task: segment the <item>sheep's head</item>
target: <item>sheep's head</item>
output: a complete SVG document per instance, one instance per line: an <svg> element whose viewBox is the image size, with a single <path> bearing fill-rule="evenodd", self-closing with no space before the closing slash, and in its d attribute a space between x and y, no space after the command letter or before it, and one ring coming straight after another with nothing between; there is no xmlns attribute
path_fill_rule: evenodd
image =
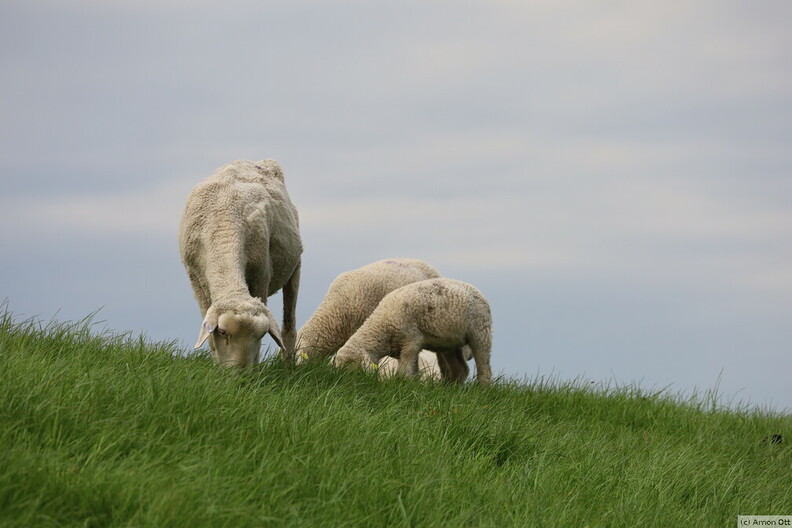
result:
<svg viewBox="0 0 792 528"><path fill-rule="evenodd" d="M350 347L342 346L332 359L333 365L337 367L356 366L360 366L364 368L377 368L377 364L372 362L368 354L364 352L353 351Z"/></svg>
<svg viewBox="0 0 792 528"><path fill-rule="evenodd" d="M281 336L276 322L270 311L261 301L253 303L246 303L241 306L237 305L233 308L212 305L207 312L203 322L195 348L199 348L208 338L213 358L220 366L243 367L258 363L261 340L268 332L279 347L284 348Z"/></svg>

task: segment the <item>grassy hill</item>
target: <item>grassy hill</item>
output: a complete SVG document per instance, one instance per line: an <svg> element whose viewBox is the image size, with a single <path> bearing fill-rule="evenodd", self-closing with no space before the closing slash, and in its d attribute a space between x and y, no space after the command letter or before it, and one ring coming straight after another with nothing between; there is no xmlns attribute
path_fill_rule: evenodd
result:
<svg viewBox="0 0 792 528"><path fill-rule="evenodd" d="M20 323L0 314L0 526L375 526L735 526L737 514L792 514L792 417L757 411L724 411L705 404L647 395L633 389L598 391L572 384L500 383L485 389L471 384L460 387L398 379L382 382L363 372L340 372L322 364L289 369L272 360L243 375L219 369L206 357L179 358L173 345L148 343L141 339L92 333L89 321L73 324Z"/></svg>

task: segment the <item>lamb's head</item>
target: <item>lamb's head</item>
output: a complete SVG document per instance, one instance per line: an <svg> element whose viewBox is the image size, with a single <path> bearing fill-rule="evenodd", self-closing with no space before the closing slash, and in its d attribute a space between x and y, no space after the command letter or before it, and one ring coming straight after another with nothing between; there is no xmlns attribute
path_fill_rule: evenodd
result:
<svg viewBox="0 0 792 528"><path fill-rule="evenodd" d="M338 351L333 358L333 365L337 367L354 366L361 366L365 368L375 368L378 366L370 360L368 353L364 351L355 349L347 345L343 345Z"/></svg>
<svg viewBox="0 0 792 528"><path fill-rule="evenodd" d="M243 367L258 363L262 337L268 332L279 347L284 348L279 329L275 320L268 308L257 298L251 302L235 303L215 303L210 307L205 316L195 348L199 348L208 338L213 358L220 366Z"/></svg>

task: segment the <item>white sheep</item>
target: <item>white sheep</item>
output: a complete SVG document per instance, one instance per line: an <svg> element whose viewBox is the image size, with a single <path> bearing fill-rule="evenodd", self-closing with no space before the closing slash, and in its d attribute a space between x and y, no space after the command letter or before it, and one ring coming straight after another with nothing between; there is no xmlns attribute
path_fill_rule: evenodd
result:
<svg viewBox="0 0 792 528"><path fill-rule="evenodd" d="M393 258L375 262L341 274L332 282L322 302L310 318L300 329L297 335L298 361L313 358L326 358L331 356L354 334L387 294L405 285L432 278L437 278L441 275L429 264L421 260L405 258Z"/></svg>
<svg viewBox="0 0 792 528"><path fill-rule="evenodd" d="M484 385L489 384L492 376L490 361L492 334L492 322L489 304L479 290L469 284L451 279L437 278L406 285L386 295L371 315L337 352L334 362L338 367L353 362L364 366L377 365L384 356L398 357L398 373L413 377L417 370L420 350L425 349L435 351L443 379L462 383L469 373L462 347L468 345L476 365L478 383Z"/></svg>
<svg viewBox="0 0 792 528"><path fill-rule="evenodd" d="M195 349L199 348L208 338L213 358L221 365L245 366L257 363L262 339L265 333L269 333L281 349L284 359L291 360L295 342L295 311L299 283L302 246L299 230L298 214L287 193L281 168L275 160L268 159L256 162L238 160L218 168L213 174L194 187L188 198L180 226L179 241L181 256L192 285L203 319ZM277 323L266 305L267 297L283 288L283 333L281 338Z"/></svg>

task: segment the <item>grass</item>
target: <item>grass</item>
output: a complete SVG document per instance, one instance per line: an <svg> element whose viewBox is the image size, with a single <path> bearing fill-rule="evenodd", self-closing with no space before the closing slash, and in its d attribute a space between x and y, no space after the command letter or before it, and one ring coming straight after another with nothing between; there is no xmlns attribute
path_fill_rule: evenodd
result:
<svg viewBox="0 0 792 528"><path fill-rule="evenodd" d="M206 356L182 357L174 344L151 344L140 338L94 332L90 320L67 324L15 321L7 309L0 317L0 526L403 526L734 526L738 514L792 514L792 417L755 409L724 410L708 402L645 394L636 388L592 389L575 382L500 382L486 389L470 384L460 387L398 379L381 382L368 373L339 371L320 363L291 369L271 360L242 375L217 368Z"/></svg>

